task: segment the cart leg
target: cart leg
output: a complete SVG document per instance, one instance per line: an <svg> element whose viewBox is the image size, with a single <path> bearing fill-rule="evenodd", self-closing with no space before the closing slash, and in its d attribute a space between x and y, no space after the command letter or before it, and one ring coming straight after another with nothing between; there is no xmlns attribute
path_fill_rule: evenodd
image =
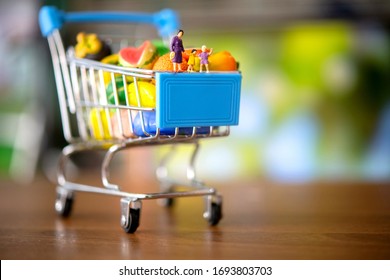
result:
<svg viewBox="0 0 390 280"><path fill-rule="evenodd" d="M105 188L115 190L120 190L119 186L111 183L109 181L109 170L110 164L115 154L126 146L119 144L117 145L114 145L110 147L106 153L102 163L102 168L101 172L102 176L102 182Z"/></svg>
<svg viewBox="0 0 390 280"><path fill-rule="evenodd" d="M168 171L167 164L174 154L175 150L175 146L171 146L169 150L163 157L160 162L160 163L156 170L156 176L158 180L160 183L160 192L163 193L171 192L173 190L173 186L172 182L168 179ZM174 201L173 198L160 198L162 199L158 199L158 203L162 206L166 207L170 207L172 206Z"/></svg>
<svg viewBox="0 0 390 280"><path fill-rule="evenodd" d="M212 195L208 196L205 197L205 211L203 215L206 220L207 218L209 225L213 226L217 225L222 218L222 196L217 194L216 195Z"/></svg>
<svg viewBox="0 0 390 280"><path fill-rule="evenodd" d="M66 188L67 182L65 174L66 164L71 155L84 149L84 145L75 145L71 144L63 148L58 164L57 169L57 180L58 184L57 189L57 197L55 203L55 209L58 214L63 217L68 217L70 214L72 209L74 198L74 192Z"/></svg>
<svg viewBox="0 0 390 280"><path fill-rule="evenodd" d="M171 146L169 152L166 153L161 160L159 165L156 170L156 175L157 179L161 182L165 181L168 177L168 170L167 165L168 161L172 158L173 155L175 150L175 146Z"/></svg>
<svg viewBox="0 0 390 280"><path fill-rule="evenodd" d="M77 145L71 144L63 148L61 155L59 159L57 170L57 177L58 185L63 186L65 186L67 182L65 174L65 170L66 164L71 155L77 152L83 151L86 147L83 145Z"/></svg>
<svg viewBox="0 0 390 280"><path fill-rule="evenodd" d="M169 181L168 170L167 166L169 161L173 156L175 151L175 146L172 146L170 150L162 159L156 171L156 175L157 179L161 182L167 182ZM191 155L190 161L187 167L186 173L187 177L187 181L188 180L196 186L198 186L198 185L203 187L202 183L196 179L195 164L196 157L198 153L200 146L198 142L194 142L194 148ZM167 191L166 187L165 189L162 189L162 191ZM162 186L166 186L168 184L162 184Z"/></svg>
<svg viewBox="0 0 390 280"><path fill-rule="evenodd" d="M126 197L121 199L121 225L125 232L130 233L134 233L137 229L139 225L140 216L141 212L142 204L140 200L134 199L133 200L129 198Z"/></svg>
<svg viewBox="0 0 390 280"><path fill-rule="evenodd" d="M67 190L64 188L58 185L57 190L57 196L55 204L55 209L57 213L63 217L67 217L70 215L72 208L74 197L74 195L72 191Z"/></svg>
<svg viewBox="0 0 390 280"><path fill-rule="evenodd" d="M196 181L195 163L196 157L198 153L199 148L199 144L200 143L196 142L194 144L194 149L192 154L191 157L189 164L187 167L187 179L190 181Z"/></svg>

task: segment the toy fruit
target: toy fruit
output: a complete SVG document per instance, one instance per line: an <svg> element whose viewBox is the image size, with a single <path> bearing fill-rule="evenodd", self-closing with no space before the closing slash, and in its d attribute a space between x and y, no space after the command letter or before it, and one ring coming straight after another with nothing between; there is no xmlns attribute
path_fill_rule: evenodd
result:
<svg viewBox="0 0 390 280"><path fill-rule="evenodd" d="M125 88L122 75L119 75L115 77L115 81L116 89L118 96L119 105L126 105ZM116 104L115 101L115 95L113 85L110 78L110 80L107 85L106 90L107 100L109 104ZM129 76L126 76L126 86L133 82L133 77Z"/></svg>
<svg viewBox="0 0 390 280"><path fill-rule="evenodd" d="M76 38L77 43L75 47L75 56L79 58L85 58L95 60L100 60L105 57L111 54L111 48L94 33L87 34L83 32L79 32Z"/></svg>
<svg viewBox="0 0 390 280"><path fill-rule="evenodd" d="M149 136L146 134L151 134L155 135L156 133L156 116L155 112L151 112L147 111L149 112L138 112L133 122L134 128L134 132L137 136L144 137ZM169 128L159 131L163 135L172 135L176 132L174 128ZM144 127L144 129L146 133L144 133L143 129Z"/></svg>
<svg viewBox="0 0 390 280"><path fill-rule="evenodd" d="M119 55L115 53L116 54L112 54L104 57L101 61L102 63L114 65L118 65L119 63Z"/></svg>
<svg viewBox="0 0 390 280"><path fill-rule="evenodd" d="M117 54L112 54L105 57L100 61L105 64L115 65L119 65L119 55ZM103 72L104 82L106 86L111 80L111 77L110 72L108 72L105 71ZM122 75L118 74L115 74L115 77L119 77Z"/></svg>
<svg viewBox="0 0 390 280"><path fill-rule="evenodd" d="M209 62L209 67L211 71L237 71L237 63L234 57L227 51L222 51L220 52L214 53L208 58Z"/></svg>
<svg viewBox="0 0 390 280"><path fill-rule="evenodd" d="M125 105L126 103L125 91L124 86L123 79L121 75L115 78L116 92L117 90L118 100L120 105ZM109 104L116 104L115 101L115 94L113 86L113 83L110 81L107 86L106 88L107 100Z"/></svg>
<svg viewBox="0 0 390 280"><path fill-rule="evenodd" d="M154 63L158 57L158 53L156 47L149 41L145 41L142 45L138 47L128 47L124 48L119 51L119 64L123 66L128 67L148 69L152 69Z"/></svg>
<svg viewBox="0 0 390 280"><path fill-rule="evenodd" d="M170 53L168 53L164 55L159 57L155 63L153 67L153 70L158 71L173 71L173 66L172 62L170 58ZM186 71L188 66L186 58L183 55L183 61L182 59L181 67L182 71Z"/></svg>
<svg viewBox="0 0 390 280"><path fill-rule="evenodd" d="M111 113L109 111L107 114L106 110L102 109L92 108L89 114L89 126L91 130L91 132L94 138L98 140L109 139L111 138L111 136L109 128L110 117Z"/></svg>
<svg viewBox="0 0 390 280"><path fill-rule="evenodd" d="M140 98L140 103L141 107L145 107L154 108L156 105L156 86L151 83L143 81L139 81L137 82ZM139 106L137 98L135 85L136 84L132 83L127 87L128 91L128 96L130 105L135 106Z"/></svg>
<svg viewBox="0 0 390 280"><path fill-rule="evenodd" d="M165 54L170 52L170 50L168 46L161 40L154 40L153 39L152 44L155 46L159 56L161 56Z"/></svg>

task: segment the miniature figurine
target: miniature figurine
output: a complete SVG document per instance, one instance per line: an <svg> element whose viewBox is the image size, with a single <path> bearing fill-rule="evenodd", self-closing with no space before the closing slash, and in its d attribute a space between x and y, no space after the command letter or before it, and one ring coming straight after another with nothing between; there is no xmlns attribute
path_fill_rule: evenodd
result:
<svg viewBox="0 0 390 280"><path fill-rule="evenodd" d="M188 67L187 71L190 72L194 72L195 56L195 55L197 51L196 49L192 49L191 53L189 54L188 63L187 61Z"/></svg>
<svg viewBox="0 0 390 280"><path fill-rule="evenodd" d="M205 45L203 45L201 49L203 51L198 55L200 58L200 72L202 72L203 65L205 65L206 70L207 74L209 71L208 62L208 58L212 53L213 49L211 48L209 52L207 52L207 49Z"/></svg>
<svg viewBox="0 0 390 280"><path fill-rule="evenodd" d="M182 71L181 67L182 59L182 52L184 52L184 49L182 39L181 39L184 34L184 32L183 30L179 30L176 36L172 39L170 48L172 53L174 53L174 57L171 60L173 64L173 71L175 72Z"/></svg>

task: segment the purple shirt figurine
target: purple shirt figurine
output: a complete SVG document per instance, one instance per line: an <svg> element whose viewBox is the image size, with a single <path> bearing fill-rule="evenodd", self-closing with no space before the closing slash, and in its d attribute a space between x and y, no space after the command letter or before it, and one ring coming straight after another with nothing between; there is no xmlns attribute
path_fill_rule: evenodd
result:
<svg viewBox="0 0 390 280"><path fill-rule="evenodd" d="M203 64L206 68L206 71L209 72L209 68L208 63L209 65L208 58L211 54L213 50L214 49L210 49L209 53L208 51L207 53L207 49L205 45L203 45L201 49L203 51L198 55L200 58L200 70L198 71L202 72L203 68Z"/></svg>
<svg viewBox="0 0 390 280"><path fill-rule="evenodd" d="M181 38L184 32L181 30L179 30L178 34L172 39L170 48L172 49L170 50L176 54L172 60L173 63L182 63L182 52L184 52L184 48L183 46L182 39Z"/></svg>
<svg viewBox="0 0 390 280"><path fill-rule="evenodd" d="M199 56L201 60L200 61L201 64L208 64L208 61L209 53L205 52L201 52L198 56Z"/></svg>

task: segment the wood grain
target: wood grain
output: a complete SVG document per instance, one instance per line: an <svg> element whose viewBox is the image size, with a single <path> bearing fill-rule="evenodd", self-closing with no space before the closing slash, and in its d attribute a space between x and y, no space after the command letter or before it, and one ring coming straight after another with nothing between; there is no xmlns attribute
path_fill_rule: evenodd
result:
<svg viewBox="0 0 390 280"><path fill-rule="evenodd" d="M19 186L11 182L1 181L0 192L0 259L7 259L272 259L390 259L390 185L385 183L315 183L304 185L286 186L259 181L219 183L214 184L224 196L224 217L217 227L209 227L203 216L203 198L179 198L172 209L161 208L154 200L143 202L140 226L135 234L127 234L121 229L119 221L120 215L119 198L85 193L77 193L72 215L66 220L55 215L54 208L55 190L53 184L42 178L27 186ZM152 182L139 181L133 188L137 191L156 191L156 185Z"/></svg>

